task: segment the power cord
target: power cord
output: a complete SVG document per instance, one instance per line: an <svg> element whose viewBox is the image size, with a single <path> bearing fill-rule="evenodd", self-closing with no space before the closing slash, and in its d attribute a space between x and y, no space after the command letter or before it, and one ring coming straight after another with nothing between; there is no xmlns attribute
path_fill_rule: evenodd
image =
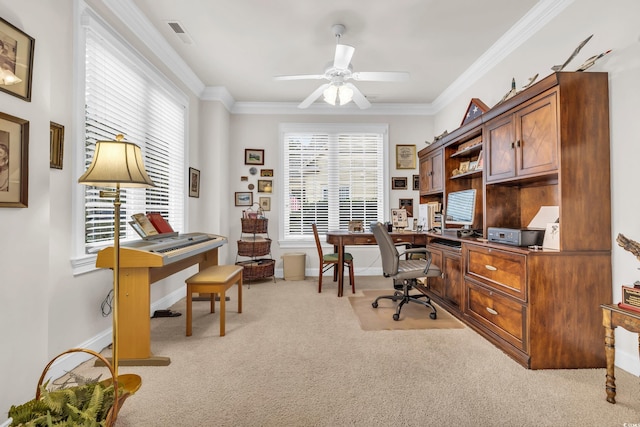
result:
<svg viewBox="0 0 640 427"><path fill-rule="evenodd" d="M109 316L111 314L112 310L113 294L113 290L110 290L109 292L101 304L101 308L102 316L105 317Z"/></svg>

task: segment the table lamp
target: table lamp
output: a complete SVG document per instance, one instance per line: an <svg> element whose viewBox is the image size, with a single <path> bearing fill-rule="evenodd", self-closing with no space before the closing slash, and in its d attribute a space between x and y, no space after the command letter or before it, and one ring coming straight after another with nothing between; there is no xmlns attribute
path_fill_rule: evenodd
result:
<svg viewBox="0 0 640 427"><path fill-rule="evenodd" d="M99 187L115 188L115 191L100 191L100 197L114 198L114 247L113 280L113 300L112 363L115 377L118 378L118 312L119 290L120 251L120 191L122 187L136 188L151 187L155 186L146 172L140 147L132 143L123 141L123 135L118 134L115 141L97 141L92 162L86 171L77 181L81 184Z"/></svg>

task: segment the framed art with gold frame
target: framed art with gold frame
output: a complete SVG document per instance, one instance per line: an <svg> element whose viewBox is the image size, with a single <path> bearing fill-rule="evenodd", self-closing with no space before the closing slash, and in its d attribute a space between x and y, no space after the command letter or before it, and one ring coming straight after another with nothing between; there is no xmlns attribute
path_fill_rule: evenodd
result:
<svg viewBox="0 0 640 427"><path fill-rule="evenodd" d="M35 39L25 33L5 20L0 17L0 83L0 90L29 102L31 102L32 73Z"/></svg>
<svg viewBox="0 0 640 427"><path fill-rule="evenodd" d="M416 145L396 145L396 169L416 169Z"/></svg>
<svg viewBox="0 0 640 427"><path fill-rule="evenodd" d="M64 137L64 126L50 121L50 168L59 169L63 169L63 159Z"/></svg>
<svg viewBox="0 0 640 427"><path fill-rule="evenodd" d="M26 208L28 205L28 151L29 135L29 121L2 113L0 113L0 207L11 207Z"/></svg>

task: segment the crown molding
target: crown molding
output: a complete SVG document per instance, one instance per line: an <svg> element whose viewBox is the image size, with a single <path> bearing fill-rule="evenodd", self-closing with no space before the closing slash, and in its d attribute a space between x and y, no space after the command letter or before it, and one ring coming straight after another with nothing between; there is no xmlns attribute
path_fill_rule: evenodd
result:
<svg viewBox="0 0 640 427"><path fill-rule="evenodd" d="M317 103L304 110L298 109L296 103L262 102L236 102L230 92L224 86L206 87L193 71L173 49L135 4L130 0L104 0L105 5L142 41L148 46L151 50L197 96L203 101L220 101L232 114L260 114L367 115L432 115L437 113L476 82L544 26L576 0L541 0L499 39L430 104L373 104L369 109L361 110L354 105L336 107Z"/></svg>
<svg viewBox="0 0 640 427"><path fill-rule="evenodd" d="M175 51L141 11L131 0L104 0L104 4L166 65L174 74L181 81L196 95L200 97L205 89L205 85L181 57Z"/></svg>
<svg viewBox="0 0 640 427"><path fill-rule="evenodd" d="M505 58L576 0L540 0L533 8L516 23L447 88L436 98L432 104L434 111L438 112L460 95Z"/></svg>

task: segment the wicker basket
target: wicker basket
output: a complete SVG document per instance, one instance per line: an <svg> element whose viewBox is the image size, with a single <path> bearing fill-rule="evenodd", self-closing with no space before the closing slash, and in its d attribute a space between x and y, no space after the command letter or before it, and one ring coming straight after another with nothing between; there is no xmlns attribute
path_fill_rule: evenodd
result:
<svg viewBox="0 0 640 427"><path fill-rule="evenodd" d="M274 274L275 260L271 259L256 259L258 260L244 261L235 263L244 267L243 274L243 281L249 281L263 278L272 277Z"/></svg>
<svg viewBox="0 0 640 427"><path fill-rule="evenodd" d="M116 379L115 373L109 361L100 354L92 350L80 348L74 348L66 351L53 358L45 367L40 377L36 391L35 400L40 399L41 391L41 387L48 371L52 364L60 357L68 353L81 352L88 353L100 359L109 370L111 378L101 381L100 384L106 387L114 384L114 402L109 410L104 424L109 427L115 424L119 410L122 406L125 400L139 389L141 384L141 379L138 375L132 374L119 375Z"/></svg>
<svg viewBox="0 0 640 427"><path fill-rule="evenodd" d="M252 240L237 240L238 248L238 255L243 256L247 256L251 257L256 256L262 256L266 255L270 253L271 239L256 239Z"/></svg>
<svg viewBox="0 0 640 427"><path fill-rule="evenodd" d="M243 233L250 233L254 234L267 233L268 227L268 218L241 218L242 230Z"/></svg>

